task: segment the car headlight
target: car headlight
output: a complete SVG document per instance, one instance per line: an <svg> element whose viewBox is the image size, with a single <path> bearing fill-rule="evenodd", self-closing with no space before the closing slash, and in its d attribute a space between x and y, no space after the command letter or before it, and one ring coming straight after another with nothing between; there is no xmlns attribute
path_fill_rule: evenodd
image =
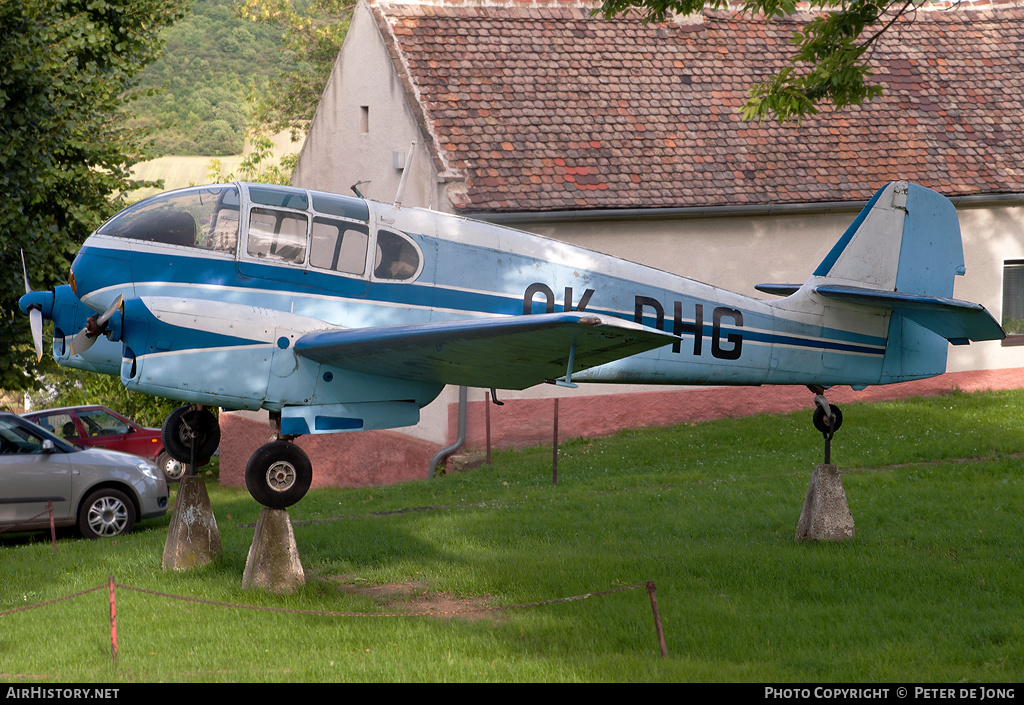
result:
<svg viewBox="0 0 1024 705"><path fill-rule="evenodd" d="M141 473L154 480L158 479L156 472L156 468L153 464L146 461L140 461L136 466Z"/></svg>

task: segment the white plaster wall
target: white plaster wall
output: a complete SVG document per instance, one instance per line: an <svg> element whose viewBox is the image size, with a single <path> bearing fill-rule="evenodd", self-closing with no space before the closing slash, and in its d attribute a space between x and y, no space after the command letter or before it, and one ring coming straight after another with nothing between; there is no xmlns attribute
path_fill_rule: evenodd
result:
<svg viewBox="0 0 1024 705"><path fill-rule="evenodd" d="M438 198L437 176L398 75L387 52L378 28L367 6L361 3L356 6L349 29L305 141L292 180L293 185L324 191L352 195L351 185L360 182L359 190L366 198L389 203L394 202L403 171L393 166L393 152L398 152L403 163L413 140L417 144L401 202L407 205L436 207Z"/></svg>

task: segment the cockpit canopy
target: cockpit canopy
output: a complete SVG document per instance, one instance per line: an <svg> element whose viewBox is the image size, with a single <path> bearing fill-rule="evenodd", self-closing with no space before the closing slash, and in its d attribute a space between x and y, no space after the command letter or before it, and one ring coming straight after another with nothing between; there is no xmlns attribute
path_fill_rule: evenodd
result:
<svg viewBox="0 0 1024 705"><path fill-rule="evenodd" d="M239 191L236 185L219 185L171 192L148 198L122 211L102 225L97 234L233 253L236 249L239 231Z"/></svg>
<svg viewBox="0 0 1024 705"><path fill-rule="evenodd" d="M367 271L367 253L371 237L368 204L361 199L289 187L258 184L242 184L228 184L187 188L150 197L122 211L101 226L96 234L199 249L236 255L245 224L243 258L282 263L333 271L362 277ZM419 250L411 239L404 234L379 229L375 234L375 253L371 263L374 279L411 280L419 271L422 259Z"/></svg>

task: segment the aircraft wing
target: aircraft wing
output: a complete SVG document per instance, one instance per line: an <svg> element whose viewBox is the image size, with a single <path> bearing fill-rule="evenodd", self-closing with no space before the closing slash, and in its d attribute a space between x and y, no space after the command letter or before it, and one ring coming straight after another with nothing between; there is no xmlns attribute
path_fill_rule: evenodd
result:
<svg viewBox="0 0 1024 705"><path fill-rule="evenodd" d="M815 292L830 299L879 308L890 309L947 339L954 344L966 344L970 341L999 340L1005 338L1005 333L999 324L983 305L949 298L910 294L900 292L877 290L851 286L823 285L815 288Z"/></svg>
<svg viewBox="0 0 1024 705"><path fill-rule="evenodd" d="M368 328L315 331L302 336L295 343L296 353L317 361L365 373L421 381L488 388L521 389L566 376L571 354L574 372L663 346L678 340L676 336L622 319L583 312L558 313L484 318Z"/></svg>

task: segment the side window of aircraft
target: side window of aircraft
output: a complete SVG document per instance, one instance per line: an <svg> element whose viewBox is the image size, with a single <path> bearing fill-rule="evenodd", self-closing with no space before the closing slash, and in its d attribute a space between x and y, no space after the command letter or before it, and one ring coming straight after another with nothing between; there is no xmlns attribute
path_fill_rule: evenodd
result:
<svg viewBox="0 0 1024 705"><path fill-rule="evenodd" d="M411 241L400 235L388 231L380 230L377 234L377 245L374 268L374 277L378 279L407 280L413 277L417 273L420 263L420 257L416 248Z"/></svg>
<svg viewBox="0 0 1024 705"><path fill-rule="evenodd" d="M255 257L301 264L305 262L307 230L308 219L304 214L257 207L250 211L247 247L248 254Z"/></svg>
<svg viewBox="0 0 1024 705"><path fill-rule="evenodd" d="M99 234L144 241L234 253L238 236L238 191L235 186L225 185L181 190L148 198L123 211L107 222L98 230Z"/></svg>
<svg viewBox="0 0 1024 705"><path fill-rule="evenodd" d="M367 222L369 218L368 206L364 200L341 195L312 192L312 206L318 213L343 217Z"/></svg>
<svg viewBox="0 0 1024 705"><path fill-rule="evenodd" d="M368 241L368 230L365 225L339 220L317 217L313 221L311 236L310 257L309 261L312 266L348 274L361 275L365 272L365 264Z"/></svg>

